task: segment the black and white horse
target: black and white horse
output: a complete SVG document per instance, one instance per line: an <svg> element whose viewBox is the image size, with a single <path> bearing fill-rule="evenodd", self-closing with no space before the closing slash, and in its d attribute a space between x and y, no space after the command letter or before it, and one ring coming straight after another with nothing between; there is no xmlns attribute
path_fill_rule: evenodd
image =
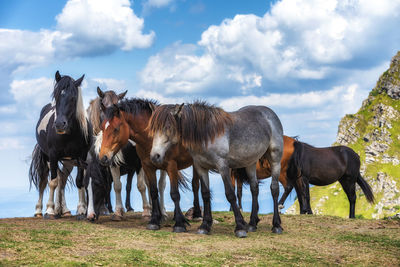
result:
<svg viewBox="0 0 400 267"><path fill-rule="evenodd" d="M86 213L86 207L85 192L82 186L86 156L91 146L92 127L86 117L86 112L83 105L80 85L81 85L84 75L76 81L72 78L68 76L63 76L57 71L55 75L55 84L53 94L53 102L43 107L36 128L36 135L37 143L32 154L32 160L29 173L30 179L39 191L39 199L36 205L35 216L42 216L42 202L44 190L48 182L50 190L49 197L45 214L45 218L53 218L57 216L67 216L71 214L66 205L64 192L67 179L74 166L78 167L76 182L79 189L79 201L76 214L84 216ZM54 204L54 193L57 187L57 191L56 204ZM48 175L50 171L50 180L48 180ZM59 168L59 162L62 166L62 169Z"/></svg>

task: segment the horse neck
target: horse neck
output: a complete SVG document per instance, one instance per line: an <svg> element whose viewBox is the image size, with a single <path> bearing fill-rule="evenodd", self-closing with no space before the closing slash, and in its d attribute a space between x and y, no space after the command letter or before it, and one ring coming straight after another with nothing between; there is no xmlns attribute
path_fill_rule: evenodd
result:
<svg viewBox="0 0 400 267"><path fill-rule="evenodd" d="M149 130L148 132L147 127L150 117L150 116L144 114L136 115L130 114L123 112L122 113L131 130L130 138L134 140L138 145L145 146L152 143L152 139L149 134Z"/></svg>

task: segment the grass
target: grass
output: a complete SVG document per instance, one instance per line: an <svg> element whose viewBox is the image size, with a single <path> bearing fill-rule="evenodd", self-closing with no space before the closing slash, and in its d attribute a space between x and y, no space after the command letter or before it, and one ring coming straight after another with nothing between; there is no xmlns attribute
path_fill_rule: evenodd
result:
<svg viewBox="0 0 400 267"><path fill-rule="evenodd" d="M122 222L114 222L107 216L101 217L97 223L91 223L70 218L49 221L35 218L0 219L0 266L95 266L99 265L128 266L222 266L272 265L277 266L298 265L302 266L343 264L350 265L374 265L395 266L400 264L400 220L390 220L345 219L332 216L282 215L283 235L277 235L270 233L272 215L262 215L257 232L248 234L247 238L239 239L234 236L234 218L232 212L213 212L215 221L211 235L203 236L195 233L201 222L192 222L187 233L176 234L170 231L174 221L168 220L158 232L145 230L147 222L138 213L128 213ZM249 214L244 213L245 219L249 221Z"/></svg>

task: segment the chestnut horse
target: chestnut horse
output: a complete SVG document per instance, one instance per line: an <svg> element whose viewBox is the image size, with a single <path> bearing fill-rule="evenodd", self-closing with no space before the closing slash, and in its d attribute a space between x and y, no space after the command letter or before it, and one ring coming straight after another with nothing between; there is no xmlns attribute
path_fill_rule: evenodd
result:
<svg viewBox="0 0 400 267"><path fill-rule="evenodd" d="M179 202L180 200L179 185L185 185L185 178L180 174L179 170L187 168L191 166L193 162L192 158L186 149L182 145L178 144L172 146L163 163L158 164L151 161L150 156L153 140L149 133L147 126L150 118L157 105L155 101L135 98L121 101L112 107L105 110L105 119L102 124L103 138L99 156L102 164L109 165L112 159L125 144L131 139L135 141L137 153L141 160L143 169L147 177L152 201L152 211L151 218L146 229L155 230L160 229L161 218L160 204L159 204L156 173L157 169L166 170L170 180L170 194L175 206L174 214L175 224L173 228L173 232L184 232L188 223L181 210ZM198 179L196 172L193 168L193 173L194 179ZM199 207L198 202L195 206Z"/></svg>
<svg viewBox="0 0 400 267"><path fill-rule="evenodd" d="M287 176L287 170L289 163L291 157L294 150L293 144L297 139L283 135L283 144L284 144L282 157L281 162L281 169L279 177L279 182L283 185L284 189L284 193L279 201L279 209L283 209L285 200L293 189L293 185L288 181ZM235 188L235 182L237 185L237 196L239 208L242 209L242 204L241 200L242 196L242 187L243 183L249 183L249 179L244 169L236 169L232 170L231 175L232 183ZM268 160L264 159L260 159L257 163L256 170L257 179L262 180L271 177L271 168Z"/></svg>
<svg viewBox="0 0 400 267"><path fill-rule="evenodd" d="M121 175L127 174L126 193L125 207L127 211L133 210L130 201L130 195L132 182L134 173L137 172L137 187L142 197L143 211L142 216L150 216L150 204L146 195L146 186L144 173L140 173L137 171L142 169L137 167L134 163L131 167L124 163L124 160L120 160L111 165L111 173L113 177L115 196L116 194L116 212L113 217L114 219L118 220L122 219L123 211L121 195L121 189L122 185L120 179ZM98 97L90 102L90 105L88 109L88 115L91 122L92 122L94 134L96 135L96 140L95 144L101 144L102 133L101 130L101 123L105 117L103 109L110 107L118 102L125 97L127 91L124 92L117 95L114 91L111 90L103 92L98 86L97 88ZM166 216L164 204L165 177L167 173L161 172L159 184L161 208L163 215ZM126 149L121 151L122 154L117 158L121 159L128 159L129 162L136 162L135 157L138 157L134 146L130 146L134 151ZM99 148L94 150L94 156L98 156L98 152L100 151L100 146ZM121 168L125 170L121 172ZM141 165L139 159L139 165Z"/></svg>

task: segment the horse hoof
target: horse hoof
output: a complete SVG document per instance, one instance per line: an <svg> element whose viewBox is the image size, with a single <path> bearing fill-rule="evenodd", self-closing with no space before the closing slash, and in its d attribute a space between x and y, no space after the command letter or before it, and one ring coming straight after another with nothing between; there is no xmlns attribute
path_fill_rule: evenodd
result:
<svg viewBox="0 0 400 267"><path fill-rule="evenodd" d="M45 219L48 220L56 219L55 215L53 214L49 214L45 213L46 214L42 217Z"/></svg>
<svg viewBox="0 0 400 267"><path fill-rule="evenodd" d="M247 232L244 230L239 230L235 232L236 237L240 238L244 238L247 237Z"/></svg>
<svg viewBox="0 0 400 267"><path fill-rule="evenodd" d="M78 214L76 217L76 218L78 221L83 220L84 220L86 216L84 215L86 214Z"/></svg>
<svg viewBox="0 0 400 267"><path fill-rule="evenodd" d="M248 228L248 232L256 232L257 228L256 226L250 225Z"/></svg>
<svg viewBox="0 0 400 267"><path fill-rule="evenodd" d="M112 221L122 221L122 216L114 214L113 214L111 218Z"/></svg>
<svg viewBox="0 0 400 267"><path fill-rule="evenodd" d="M38 218L42 218L43 217L42 213L38 213L33 215L35 216L33 217Z"/></svg>
<svg viewBox="0 0 400 267"><path fill-rule="evenodd" d="M130 207L128 209L127 207L127 212L131 212L129 211L134 212L134 209Z"/></svg>
<svg viewBox="0 0 400 267"><path fill-rule="evenodd" d="M70 211L64 213L63 212L62 217L72 217L72 215Z"/></svg>
<svg viewBox="0 0 400 267"><path fill-rule="evenodd" d="M173 228L173 232L178 233L187 232L186 228L181 226L174 226Z"/></svg>
<svg viewBox="0 0 400 267"><path fill-rule="evenodd" d="M55 219L60 219L62 217L61 214L57 214L55 215L54 216Z"/></svg>
<svg viewBox="0 0 400 267"><path fill-rule="evenodd" d="M205 235L209 235L211 233L205 229L200 228L197 230L197 234Z"/></svg>
<svg viewBox="0 0 400 267"><path fill-rule="evenodd" d="M278 234L282 234L282 230L283 231L281 227L273 227L272 229L272 233Z"/></svg>
<svg viewBox="0 0 400 267"><path fill-rule="evenodd" d="M149 230L159 230L160 228L160 226L155 224L148 224L146 228Z"/></svg>

